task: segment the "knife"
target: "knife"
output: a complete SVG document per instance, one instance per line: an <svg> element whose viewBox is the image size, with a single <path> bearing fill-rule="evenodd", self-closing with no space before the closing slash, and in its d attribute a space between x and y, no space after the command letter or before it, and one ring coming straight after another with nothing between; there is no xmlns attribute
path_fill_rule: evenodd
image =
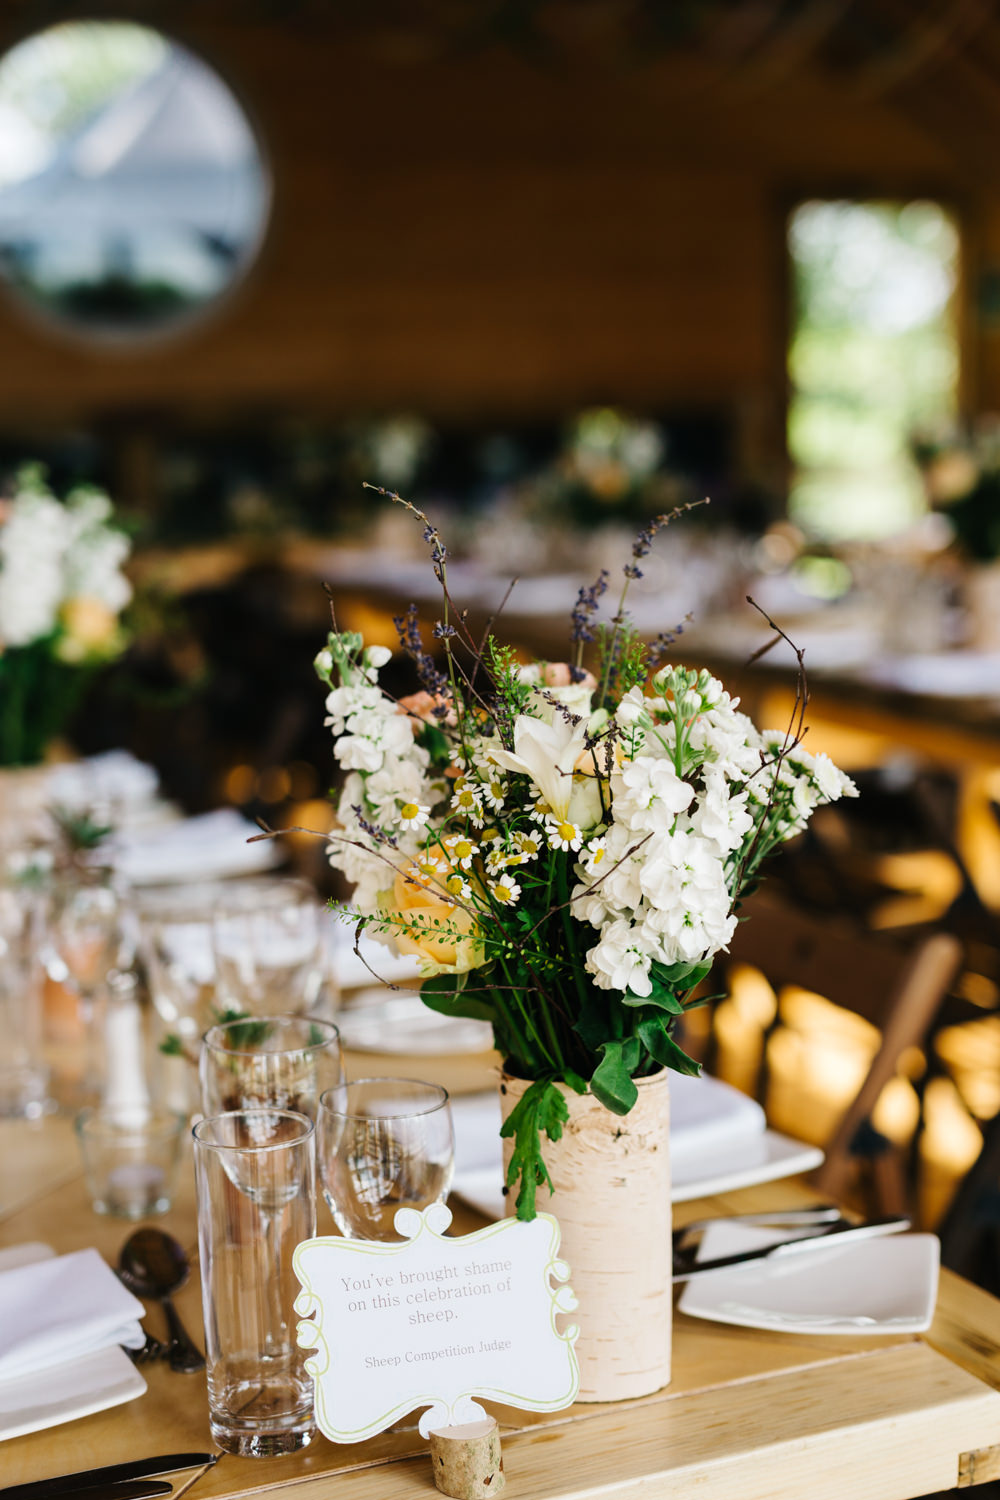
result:
<svg viewBox="0 0 1000 1500"><path fill-rule="evenodd" d="M193 1452L155 1456L21 1484L0 1489L0 1495L6 1500L51 1500L72 1493L87 1491L87 1500L105 1500L95 1492L114 1485L113 1500L142 1500L142 1496L154 1496L171 1492L171 1485L143 1485L126 1493L124 1482L144 1480L149 1477L177 1471L213 1465L218 1461L219 1454Z"/></svg>
<svg viewBox="0 0 1000 1500"><path fill-rule="evenodd" d="M706 1274L760 1259L781 1258L845 1239L865 1239L904 1231L910 1228L910 1221L904 1217L892 1217L859 1224L840 1222L821 1229L818 1233L716 1258L683 1264L683 1255L674 1257L673 1282L678 1283Z"/></svg>
<svg viewBox="0 0 1000 1500"><path fill-rule="evenodd" d="M83 1487L73 1486L57 1490L45 1487L51 1482L47 1481L11 1487L0 1491L0 1495L32 1494L43 1500L46 1495L56 1500L161 1500L172 1493L172 1485L168 1482L148 1479L116 1482L99 1482Z"/></svg>

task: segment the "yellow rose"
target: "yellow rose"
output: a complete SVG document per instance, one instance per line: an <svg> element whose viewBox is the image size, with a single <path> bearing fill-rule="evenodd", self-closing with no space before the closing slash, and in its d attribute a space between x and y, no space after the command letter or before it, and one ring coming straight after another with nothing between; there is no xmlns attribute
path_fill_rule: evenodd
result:
<svg viewBox="0 0 1000 1500"><path fill-rule="evenodd" d="M398 874L391 891L385 892L380 903L382 912L390 922L389 929L399 952L416 956L420 962L422 972L427 975L444 972L465 972L482 965L486 958L475 917L462 906L449 899L443 888L423 878L411 867L412 879L408 879L405 871Z"/></svg>
<svg viewBox="0 0 1000 1500"><path fill-rule="evenodd" d="M58 653L65 661L76 662L90 658L108 656L117 648L119 637L117 615L100 600L89 596L77 596L64 603L61 614L64 636L59 645Z"/></svg>

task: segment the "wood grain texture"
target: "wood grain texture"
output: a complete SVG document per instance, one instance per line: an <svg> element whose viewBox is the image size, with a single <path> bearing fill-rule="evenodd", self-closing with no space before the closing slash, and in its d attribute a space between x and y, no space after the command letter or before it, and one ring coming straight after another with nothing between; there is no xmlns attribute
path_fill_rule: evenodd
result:
<svg viewBox="0 0 1000 1500"><path fill-rule="evenodd" d="M497 1407L510 1492L524 1497L687 1496L696 1491L700 1500L791 1500L792 1496L894 1500L959 1483L959 1457L1000 1446L1000 1332L1000 1303L945 1272L936 1324L925 1341L908 1338L822 1338L751 1331L674 1316L674 1381L664 1392L636 1401L535 1415ZM4 1482L10 1484L157 1451L210 1449L205 1376L179 1376L163 1365L148 1365L145 1397L53 1430L7 1441L0 1450ZM282 1459L252 1461L227 1456L197 1479L197 1500L227 1500L294 1484L295 1500L327 1500L331 1477L337 1475L337 1500L389 1500L425 1496L431 1483L426 1449L413 1419L369 1442L345 1448L320 1437L306 1452ZM93 1244L113 1264L129 1226L91 1213L65 1121L49 1120L30 1138L36 1194L0 1215L0 1245L40 1239L63 1252ZM800 1205L812 1195L799 1181L784 1181L675 1207L678 1223L716 1213ZM186 1161L174 1207L162 1222L196 1255L195 1210L191 1164ZM196 1274L176 1299L183 1319L200 1336L200 1296ZM24 1133L14 1122L0 1122L0 1164L10 1161L9 1146ZM467 1233L483 1221L455 1203L455 1229ZM162 1333L157 1309L149 1319L153 1333Z"/></svg>

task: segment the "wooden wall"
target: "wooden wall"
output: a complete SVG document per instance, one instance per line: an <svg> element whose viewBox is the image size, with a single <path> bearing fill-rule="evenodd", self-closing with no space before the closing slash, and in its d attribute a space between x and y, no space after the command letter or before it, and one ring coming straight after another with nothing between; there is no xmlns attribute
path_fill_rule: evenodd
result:
<svg viewBox="0 0 1000 1500"><path fill-rule="evenodd" d="M627 69L582 62L537 66L498 50L464 60L392 58L317 25L209 23L188 7L176 34L217 66L247 104L270 160L274 184L273 222L260 260L242 287L198 330L140 351L95 350L41 330L0 297L0 429L10 433L66 424L130 423L167 411L197 422L250 411L339 413L410 406L440 416L556 412L597 398L639 405L726 404L737 414L745 460L767 466L781 450L785 319L783 214L794 197L811 193L946 194L988 232L973 240L1000 249L1000 207L963 168L961 154L907 111L796 69L762 87L677 57ZM1000 360L977 350L969 368L1000 406ZM13 40L19 28L0 19L0 41Z"/></svg>

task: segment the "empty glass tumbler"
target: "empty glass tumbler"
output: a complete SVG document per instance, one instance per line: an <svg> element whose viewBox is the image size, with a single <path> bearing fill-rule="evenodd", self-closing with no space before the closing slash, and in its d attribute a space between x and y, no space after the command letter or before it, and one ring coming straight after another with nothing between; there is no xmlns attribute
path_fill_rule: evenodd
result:
<svg viewBox="0 0 1000 1500"><path fill-rule="evenodd" d="M203 1109L207 1114L266 1107L295 1111L316 1119L321 1093L342 1082L343 1070L338 1027L324 1020L288 1015L251 1017L222 1023L210 1028L203 1038L199 1063Z"/></svg>
<svg viewBox="0 0 1000 1500"><path fill-rule="evenodd" d="M454 1169L454 1140L451 1113L445 1088L413 1079L371 1078L339 1085L322 1096L317 1127L317 1151L323 1193L339 1230L347 1237L393 1241L403 1238L394 1229L395 1213L402 1207L422 1209L447 1197Z"/></svg>
<svg viewBox="0 0 1000 1500"><path fill-rule="evenodd" d="M308 1354L297 1345L294 1302L301 1289L291 1267L295 1246L315 1234L314 1125L306 1116L287 1111L265 1109L236 1111L201 1120L194 1128L200 1259L206 1344L210 1425L213 1438L224 1451L245 1456L274 1456L303 1449L315 1435L312 1381L304 1367Z"/></svg>

